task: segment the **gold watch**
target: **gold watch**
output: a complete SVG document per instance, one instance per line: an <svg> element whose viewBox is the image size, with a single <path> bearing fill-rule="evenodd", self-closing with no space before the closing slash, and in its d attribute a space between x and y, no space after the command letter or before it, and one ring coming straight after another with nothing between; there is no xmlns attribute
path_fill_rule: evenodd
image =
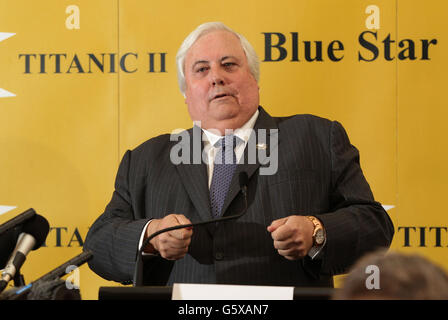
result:
<svg viewBox="0 0 448 320"><path fill-rule="evenodd" d="M315 246L319 246L323 244L325 240L325 232L321 223L318 219L312 216L307 216L308 219L310 219L314 226L313 236L313 245Z"/></svg>

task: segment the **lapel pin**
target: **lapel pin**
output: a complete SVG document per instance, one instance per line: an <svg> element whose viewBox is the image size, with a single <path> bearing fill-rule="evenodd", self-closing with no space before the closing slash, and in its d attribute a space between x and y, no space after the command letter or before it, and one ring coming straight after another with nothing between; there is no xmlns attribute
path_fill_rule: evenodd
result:
<svg viewBox="0 0 448 320"><path fill-rule="evenodd" d="M264 150L267 149L267 145L263 143L259 143L261 144L257 144L256 147L258 149Z"/></svg>

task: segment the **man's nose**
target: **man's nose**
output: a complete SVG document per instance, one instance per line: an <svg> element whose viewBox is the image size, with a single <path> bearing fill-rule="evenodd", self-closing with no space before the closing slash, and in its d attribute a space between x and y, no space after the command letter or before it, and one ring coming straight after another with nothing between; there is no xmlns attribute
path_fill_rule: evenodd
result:
<svg viewBox="0 0 448 320"><path fill-rule="evenodd" d="M218 69L220 68L212 68L210 74L210 79L212 86L224 85L225 83L225 78L221 70Z"/></svg>
<svg viewBox="0 0 448 320"><path fill-rule="evenodd" d="M212 82L212 85L215 86L219 85L223 85L225 84L223 79L219 78L214 78Z"/></svg>

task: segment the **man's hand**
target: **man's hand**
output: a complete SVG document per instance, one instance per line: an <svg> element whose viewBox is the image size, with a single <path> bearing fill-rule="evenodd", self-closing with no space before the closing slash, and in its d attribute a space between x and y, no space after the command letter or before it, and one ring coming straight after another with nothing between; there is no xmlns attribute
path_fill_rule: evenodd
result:
<svg viewBox="0 0 448 320"><path fill-rule="evenodd" d="M306 217L293 215L273 221L267 229L271 234L274 241L274 246L278 253L289 260L296 260L304 257L307 255L313 244L313 238L314 224Z"/></svg>
<svg viewBox="0 0 448 320"><path fill-rule="evenodd" d="M184 228L170 231L161 234L152 239L147 247L144 251L148 253L154 253L158 252L162 257L168 260L177 260L183 258L188 251L188 247L191 241L192 233L192 227L188 228ZM178 225L191 224L191 221L183 215L175 214L170 214L161 219L155 219L150 222L145 233L145 238L149 237L152 234L160 230Z"/></svg>

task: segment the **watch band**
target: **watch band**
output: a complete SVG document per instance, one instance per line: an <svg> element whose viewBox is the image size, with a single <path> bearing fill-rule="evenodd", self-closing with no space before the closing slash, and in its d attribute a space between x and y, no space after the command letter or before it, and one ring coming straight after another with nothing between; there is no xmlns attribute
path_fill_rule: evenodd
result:
<svg viewBox="0 0 448 320"><path fill-rule="evenodd" d="M306 216L313 224L314 225L313 236L312 234L313 240L313 246L320 246L324 243L326 239L325 235L325 231L322 224L316 217L312 216ZM323 236L323 242L322 239L320 244L317 240L316 242L316 236L319 231L320 231L320 236L321 240Z"/></svg>
<svg viewBox="0 0 448 320"><path fill-rule="evenodd" d="M314 224L314 228L317 228L315 227L321 226L321 225L317 218L313 216L305 216Z"/></svg>

